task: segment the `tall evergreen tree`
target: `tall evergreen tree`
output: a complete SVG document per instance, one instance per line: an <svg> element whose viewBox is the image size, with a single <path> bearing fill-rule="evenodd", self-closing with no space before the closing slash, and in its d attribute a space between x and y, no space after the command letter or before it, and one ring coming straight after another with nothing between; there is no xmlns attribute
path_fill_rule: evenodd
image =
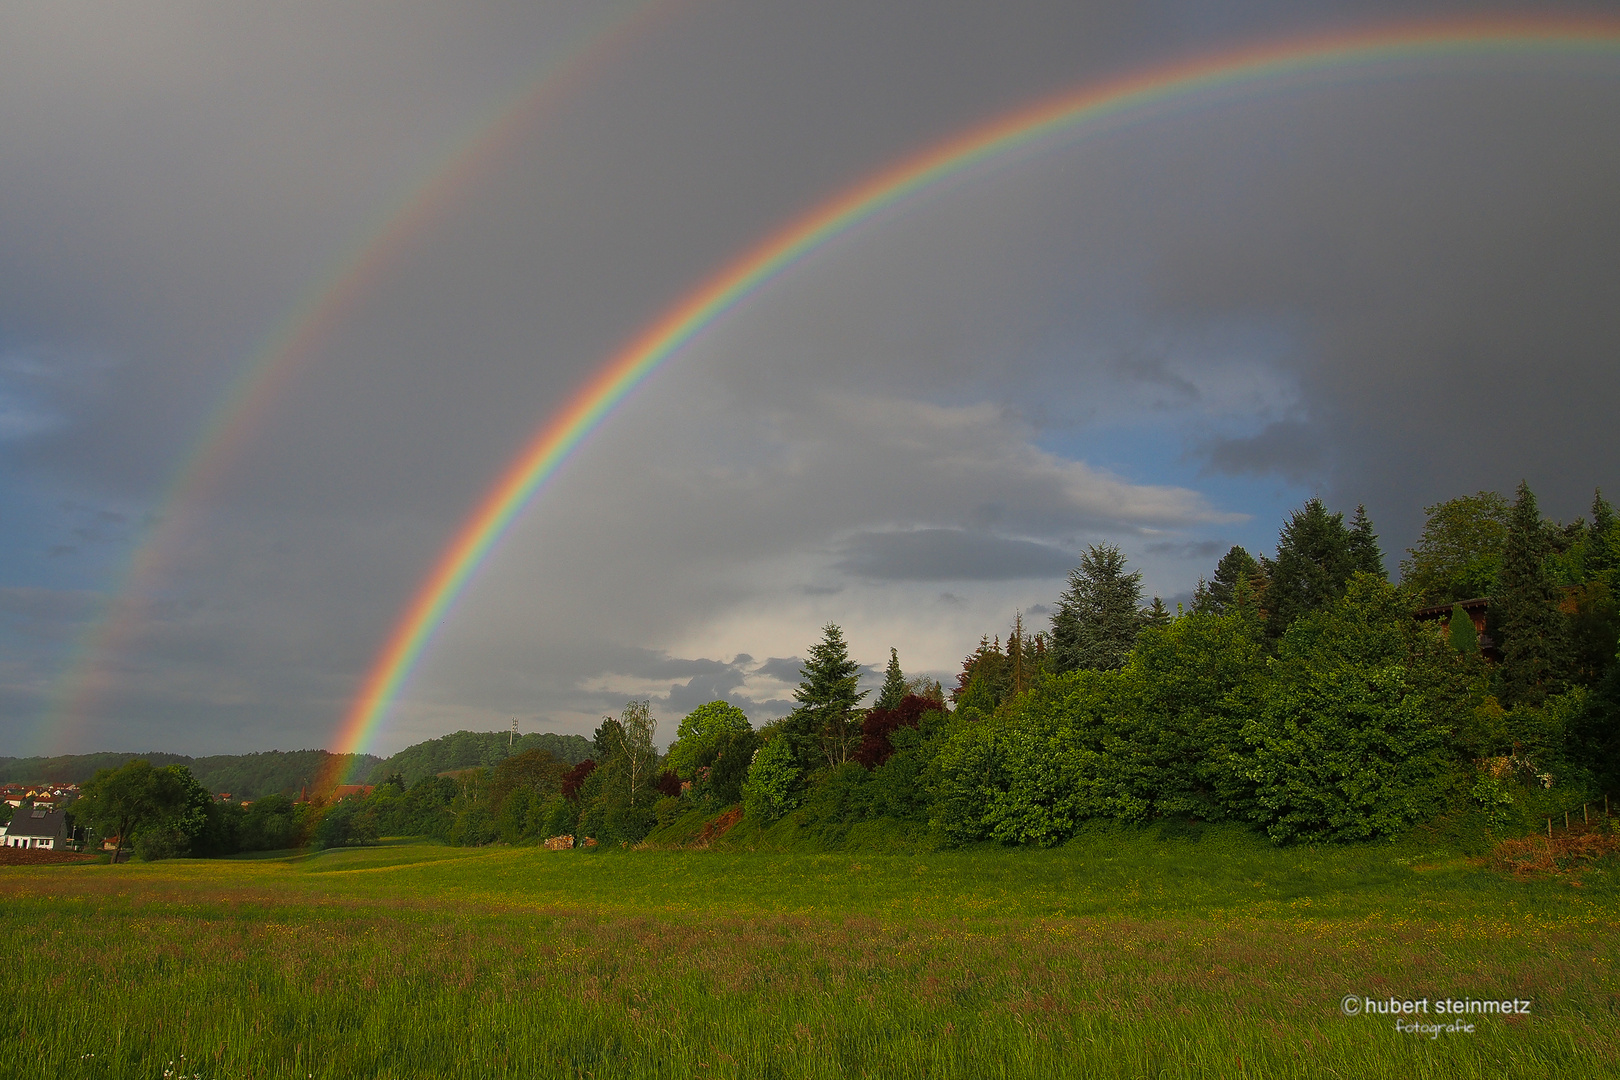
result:
<svg viewBox="0 0 1620 1080"><path fill-rule="evenodd" d="M790 738L801 768L808 772L822 763L832 766L845 762L860 744L861 732L855 710L865 693L857 690L860 665L850 658L841 630L835 623L823 627L823 638L811 648L809 657L801 668L801 682L793 695L800 705L782 721L782 737Z"/></svg>
<svg viewBox="0 0 1620 1080"><path fill-rule="evenodd" d="M1027 636L1023 625L1021 611L1015 613L1015 620L1009 636L1006 652L1008 667L1009 692L1014 695L1020 694L1030 687L1032 671L1029 661Z"/></svg>
<svg viewBox="0 0 1620 1080"><path fill-rule="evenodd" d="M1563 689L1567 663L1567 619L1559 608L1559 593L1545 567L1549 548L1548 530L1539 513L1536 498L1527 483L1521 482L1509 515L1507 533L1491 611L1498 630L1503 656L1501 671L1505 703L1536 703Z"/></svg>
<svg viewBox="0 0 1620 1080"><path fill-rule="evenodd" d="M1620 590L1620 582L1615 571L1620 568L1620 523L1612 506L1603 497L1599 488L1595 493L1592 509L1593 524L1587 534L1583 570L1586 582L1603 582L1613 590Z"/></svg>
<svg viewBox="0 0 1620 1080"><path fill-rule="evenodd" d="M1140 626L1141 572L1126 572L1126 559L1117 546L1107 544L1090 546L1078 566L1069 573L1069 587L1059 598L1051 621L1055 670L1097 669L1106 670L1122 667L1134 644Z"/></svg>
<svg viewBox="0 0 1620 1080"><path fill-rule="evenodd" d="M1173 621L1173 617L1165 607L1160 597L1154 596L1151 605L1141 612L1141 624L1143 629L1150 628L1162 628L1168 626Z"/></svg>
<svg viewBox="0 0 1620 1080"><path fill-rule="evenodd" d="M1192 610L1197 613L1210 614L1227 614L1233 599L1234 588L1240 580L1247 581L1252 591L1256 577L1260 574L1260 563L1241 546L1235 545L1220 560L1210 582L1201 582L1192 602Z"/></svg>
<svg viewBox="0 0 1620 1080"><path fill-rule="evenodd" d="M907 694L907 683L898 660L897 649L891 646L891 656L886 671L886 676L874 708L886 711L896 709Z"/></svg>
<svg viewBox="0 0 1620 1080"><path fill-rule="evenodd" d="M1276 559L1268 567L1270 579L1266 595L1268 635L1276 639L1300 615L1325 608L1343 594L1347 582L1356 568L1352 563L1350 530L1345 527L1342 513L1330 514L1320 499L1312 497L1301 509L1294 511L1280 533Z"/></svg>
<svg viewBox="0 0 1620 1080"><path fill-rule="evenodd" d="M1375 575L1381 580L1387 580L1383 554L1364 505L1358 505L1346 539L1346 556L1351 572L1363 572Z"/></svg>
<svg viewBox="0 0 1620 1080"><path fill-rule="evenodd" d="M998 636L994 642L985 634L974 652L964 658L962 669L958 676L958 684L951 693L952 703L959 706L967 702L966 696L971 686L976 694L971 703L987 712L992 711L1005 699L1010 688L1008 657L1002 651Z"/></svg>

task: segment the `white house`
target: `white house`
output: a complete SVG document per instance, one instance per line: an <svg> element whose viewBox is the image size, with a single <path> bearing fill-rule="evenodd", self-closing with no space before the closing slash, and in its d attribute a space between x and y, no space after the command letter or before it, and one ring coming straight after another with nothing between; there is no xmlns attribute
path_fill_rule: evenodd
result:
<svg viewBox="0 0 1620 1080"><path fill-rule="evenodd" d="M67 835L65 810L49 810L41 808L35 808L26 811L18 810L0 837L0 846L40 849L56 849L65 846Z"/></svg>

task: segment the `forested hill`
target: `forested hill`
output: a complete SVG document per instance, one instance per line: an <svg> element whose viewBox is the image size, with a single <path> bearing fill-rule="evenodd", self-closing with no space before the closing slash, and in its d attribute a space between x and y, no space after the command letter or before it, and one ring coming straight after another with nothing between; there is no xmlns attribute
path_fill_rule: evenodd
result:
<svg viewBox="0 0 1620 1080"><path fill-rule="evenodd" d="M329 773L335 755L324 750L270 751L239 755L219 755L195 758L171 753L107 752L53 757L13 758L0 756L0 782L56 782L83 783L101 769L117 767L130 760L141 757L156 767L184 764L209 792L229 792L240 798L255 799L274 793L295 794L302 787ZM372 754L344 755L350 767L363 774L382 760Z"/></svg>
<svg viewBox="0 0 1620 1080"><path fill-rule="evenodd" d="M519 734L514 740L509 732L483 732L459 731L454 733L408 747L377 765L370 773L374 781L396 772L402 773L407 787L425 777L452 770L477 767L492 767L508 756L530 750L544 750L572 765L593 756L592 742L582 736L547 733Z"/></svg>

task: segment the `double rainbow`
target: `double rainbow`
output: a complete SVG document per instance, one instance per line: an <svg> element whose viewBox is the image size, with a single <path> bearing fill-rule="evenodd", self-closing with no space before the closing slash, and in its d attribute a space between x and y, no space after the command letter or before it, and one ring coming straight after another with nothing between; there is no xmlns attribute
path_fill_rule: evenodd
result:
<svg viewBox="0 0 1620 1080"><path fill-rule="evenodd" d="M1127 121L1161 106L1221 90L1238 89L1302 74L1362 67L1372 68L1457 55L1620 56L1620 21L1542 19L1474 21L1391 28L1355 34L1291 40L1158 67L1049 98L962 133L889 166L781 228L675 304L608 361L543 425L504 471L460 528L404 611L374 663L334 739L340 753L365 750L445 614L502 535L543 484L626 395L708 326L808 254L885 210L963 172L1018 152L1065 144L1104 127L1107 121Z"/></svg>

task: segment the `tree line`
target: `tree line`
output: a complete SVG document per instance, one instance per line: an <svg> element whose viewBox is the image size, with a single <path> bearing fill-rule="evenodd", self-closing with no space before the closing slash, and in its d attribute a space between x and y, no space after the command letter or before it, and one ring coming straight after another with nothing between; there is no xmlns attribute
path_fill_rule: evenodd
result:
<svg viewBox="0 0 1620 1080"><path fill-rule="evenodd" d="M1288 517L1270 554L1230 548L1183 609L1144 599L1140 576L1116 545L1090 546L1052 606L1051 630L1031 633L1016 613L1006 634L982 637L948 690L927 677L907 678L892 648L884 681L871 704L839 626L828 624L803 663L791 713L755 729L741 709L719 700L682 717L668 753L659 754L650 703L637 700L596 728L587 758L571 762L539 746L454 775L388 776L370 795L319 808L271 807L234 825L238 847L276 836L319 845L360 844L384 835L427 835L462 844L535 842L565 834L609 844L638 842L674 819L736 808L763 827L790 816L799 827L834 841L858 822L886 819L944 842L1060 843L1090 820L1188 819L1245 822L1279 842L1373 840L1430 820L1499 833L1527 830L1539 815L1615 789L1620 769L1620 522L1599 492L1588 517L1565 523L1545 519L1526 484L1510 500L1487 491L1427 507L1423 533L1391 583L1375 530L1362 507L1346 517L1312 498ZM196 837L224 836L197 823L230 813L195 803L188 811ZM1462 604L1484 599L1488 611L1482 635ZM1449 618L1418 620L1413 612L1449 606Z"/></svg>

